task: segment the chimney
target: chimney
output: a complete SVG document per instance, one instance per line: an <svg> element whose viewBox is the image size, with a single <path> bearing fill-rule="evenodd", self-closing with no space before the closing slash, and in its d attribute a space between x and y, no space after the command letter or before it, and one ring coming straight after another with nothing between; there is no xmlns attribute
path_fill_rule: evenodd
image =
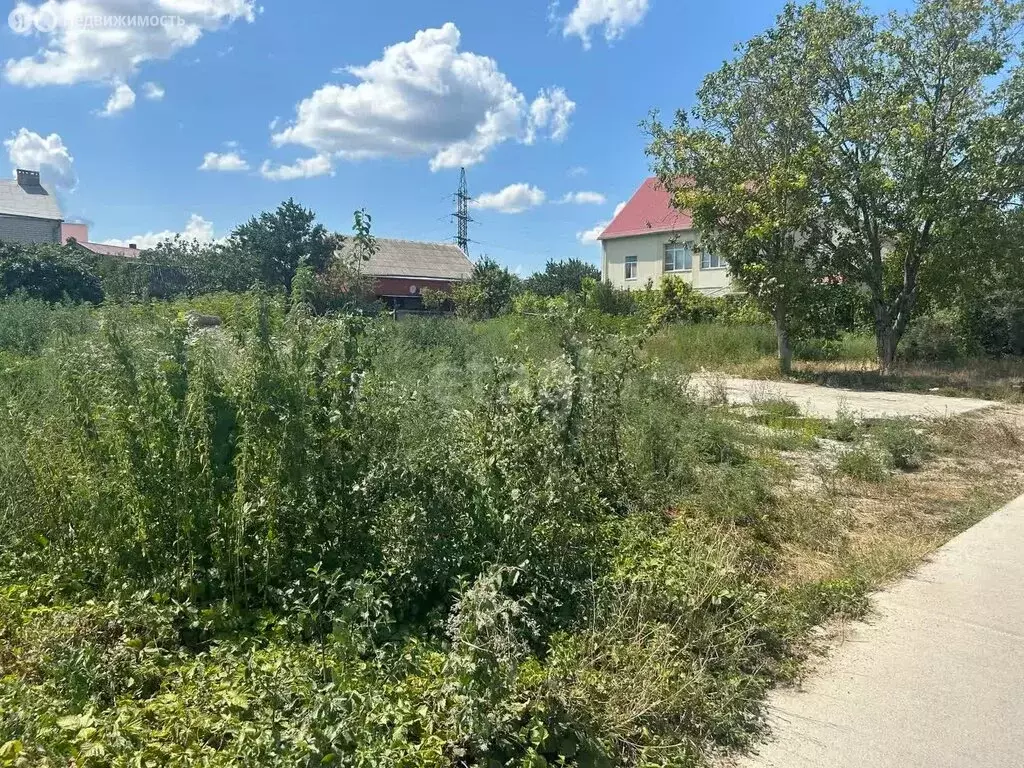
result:
<svg viewBox="0 0 1024 768"><path fill-rule="evenodd" d="M38 171L32 171L21 169L17 169L17 184L23 188L30 187L40 187L40 175Z"/></svg>

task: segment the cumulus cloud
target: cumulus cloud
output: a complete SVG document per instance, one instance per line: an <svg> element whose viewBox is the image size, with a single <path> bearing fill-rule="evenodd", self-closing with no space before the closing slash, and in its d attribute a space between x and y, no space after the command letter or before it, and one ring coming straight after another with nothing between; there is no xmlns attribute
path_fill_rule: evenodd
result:
<svg viewBox="0 0 1024 768"><path fill-rule="evenodd" d="M491 210L507 214L516 214L543 204L547 197L543 190L525 183L518 183L510 185L495 193L485 193L476 198L471 204L474 208Z"/></svg>
<svg viewBox="0 0 1024 768"><path fill-rule="evenodd" d="M134 243L141 250L148 250L156 247L159 243L172 240L179 234L186 240L193 240L203 243L209 243L214 241L214 225L200 215L192 213L184 229L180 232L168 230L136 235L127 239L110 239L102 241L103 244L124 247Z"/></svg>
<svg viewBox="0 0 1024 768"><path fill-rule="evenodd" d="M324 155L318 155L310 158L301 159L290 165L279 165L275 167L268 161L264 161L260 169L260 174L265 178L275 181L287 181L305 178L312 178L325 175L334 175L333 166L330 158Z"/></svg>
<svg viewBox="0 0 1024 768"><path fill-rule="evenodd" d="M530 145L534 142L539 131L546 128L550 128L549 137L552 141L561 142L567 136L570 125L570 118L576 107L576 103L569 99L564 89L559 87L549 89L542 89L531 105L524 142Z"/></svg>
<svg viewBox="0 0 1024 768"><path fill-rule="evenodd" d="M154 82L147 82L142 85L143 90L143 94L146 99L154 101L158 101L163 99L165 95L165 91L163 87Z"/></svg>
<svg viewBox="0 0 1024 768"><path fill-rule="evenodd" d="M574 178L583 176L587 174L587 168L580 166L574 166L567 171L567 175Z"/></svg>
<svg viewBox="0 0 1024 768"><path fill-rule="evenodd" d="M599 244L598 239L605 229L609 226L611 221L625 208L626 202L620 202L615 208L611 219L606 221L600 222L590 229L577 233L577 238L580 243L585 244Z"/></svg>
<svg viewBox="0 0 1024 768"><path fill-rule="evenodd" d="M205 171L232 172L246 171L250 167L247 161L236 151L226 152L227 153L207 152L204 156L203 162L198 170Z"/></svg>
<svg viewBox="0 0 1024 768"><path fill-rule="evenodd" d="M19 33L26 36L41 35L45 41L43 48L33 56L8 60L4 66L4 76L9 83L22 86L69 85L84 82L126 81L145 61L170 59L180 50L193 46L203 35L240 20L254 22L256 10L252 0L86 0L48 0L42 3L17 2L14 12L20 14ZM140 19L163 18L165 24L82 23L84 19L123 19L126 14Z"/></svg>
<svg viewBox="0 0 1024 768"><path fill-rule="evenodd" d="M565 20L563 28L563 36L577 35L581 40L585 49L589 49L591 45L591 29L603 27L604 38L610 42L622 37L627 30L641 23L649 10L650 0L578 0L577 4Z"/></svg>
<svg viewBox="0 0 1024 768"><path fill-rule="evenodd" d="M563 204L577 204L581 205L590 204L594 204L603 205L606 201L606 197L601 193L589 191L568 192L558 201Z"/></svg>
<svg viewBox="0 0 1024 768"><path fill-rule="evenodd" d="M43 180L52 183L61 190L72 191L77 184L77 178L74 168L74 159L59 133L53 133L46 137L22 127L13 137L4 141L4 146L8 153L9 162L14 169L19 169L40 171Z"/></svg>
<svg viewBox="0 0 1024 768"><path fill-rule="evenodd" d="M565 137L574 105L561 88L543 89L532 106L490 57L459 50L461 32L450 21L439 28L418 31L412 39L388 46L380 58L364 66L349 66L342 71L359 82L325 85L297 105L295 119L281 130L275 121L272 139L276 146L292 144L306 147L323 156L353 159L387 156L402 157L429 156L432 171L480 162L495 147L510 139L530 143L544 130L557 141Z"/></svg>
<svg viewBox="0 0 1024 768"><path fill-rule="evenodd" d="M127 84L118 83L108 100L100 115L109 117L132 108L136 100L136 94Z"/></svg>

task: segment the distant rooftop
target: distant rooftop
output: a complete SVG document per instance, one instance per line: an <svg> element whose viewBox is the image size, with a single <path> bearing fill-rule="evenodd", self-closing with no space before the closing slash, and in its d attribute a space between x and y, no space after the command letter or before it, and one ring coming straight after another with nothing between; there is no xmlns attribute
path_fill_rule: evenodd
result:
<svg viewBox="0 0 1024 768"><path fill-rule="evenodd" d="M38 172L26 171L18 168L16 179L0 179L0 215L14 216L59 221L63 219L59 204L51 189L41 183Z"/></svg>
<svg viewBox="0 0 1024 768"><path fill-rule="evenodd" d="M604 240L655 233L680 231L693 229L692 216L687 212L678 210L672 206L669 193L656 177L651 177L644 182L624 207L601 234L598 240Z"/></svg>
<svg viewBox="0 0 1024 768"><path fill-rule="evenodd" d="M89 242L88 227L85 223L65 222L61 226L61 242L66 244L72 239L81 247L98 255L113 256L128 258L137 258L141 253L135 245L130 243L128 247Z"/></svg>
<svg viewBox="0 0 1024 768"><path fill-rule="evenodd" d="M362 265L362 273L376 277L392 277L423 278L443 280L467 280L472 276L473 264L458 246L450 243L436 243L384 238L377 238L378 252L367 262ZM347 239L341 253L349 253L353 242Z"/></svg>

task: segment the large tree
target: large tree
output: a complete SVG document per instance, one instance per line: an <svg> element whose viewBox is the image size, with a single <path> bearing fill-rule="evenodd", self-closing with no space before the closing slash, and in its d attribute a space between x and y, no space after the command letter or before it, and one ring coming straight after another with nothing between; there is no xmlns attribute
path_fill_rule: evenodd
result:
<svg viewBox="0 0 1024 768"><path fill-rule="evenodd" d="M702 246L727 256L732 275L775 321L780 369L788 373L792 361L791 334L808 315L810 300L819 287L812 257L815 251L820 213L814 175L817 165L817 146L809 102L813 91L794 24L799 9L789 5L776 26L737 48L737 56L704 80L690 116L680 110L671 126L664 126L655 116L646 126L652 139L647 151L662 182L671 192L676 206L691 210L696 228L702 233Z"/></svg>
<svg viewBox="0 0 1024 768"><path fill-rule="evenodd" d="M1015 37L1021 22L1021 5L1005 0L919 0L912 12L879 21L850 0L833 0L806 6L793 18L808 72L815 74L816 91L811 102L821 158L820 199L831 234L822 244L838 275L867 287L874 316L879 361L883 373L892 369L899 342L909 325L919 298L922 273L944 269L955 276L968 250L957 246L974 240L976 229L988 227L994 213L1019 200L1024 152L1019 51Z"/></svg>
<svg viewBox="0 0 1024 768"><path fill-rule="evenodd" d="M315 223L315 214L289 199L272 212L264 212L236 228L232 233L224 249L224 257L234 261L236 270L269 287L282 287L289 292L292 280L300 265L307 265L319 274L329 266L341 244L341 238L329 232L323 225Z"/></svg>

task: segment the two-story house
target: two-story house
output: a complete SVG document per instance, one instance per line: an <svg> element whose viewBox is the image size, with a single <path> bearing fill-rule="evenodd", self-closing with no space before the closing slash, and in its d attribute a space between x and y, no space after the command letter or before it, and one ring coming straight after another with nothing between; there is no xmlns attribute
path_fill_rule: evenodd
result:
<svg viewBox="0 0 1024 768"><path fill-rule="evenodd" d="M678 276L706 295L722 295L737 291L729 275L727 262L723 256L701 247L700 234L694 229L692 218L687 212L672 207L669 192L653 177L646 180L599 237L603 251L602 271L604 279L621 289L642 289L651 281L656 287L664 275Z"/></svg>
<svg viewBox="0 0 1024 768"><path fill-rule="evenodd" d="M53 190L41 183L40 173L17 168L15 180L0 179L0 241L9 241L22 244L51 243L60 243L61 227L63 216Z"/></svg>

